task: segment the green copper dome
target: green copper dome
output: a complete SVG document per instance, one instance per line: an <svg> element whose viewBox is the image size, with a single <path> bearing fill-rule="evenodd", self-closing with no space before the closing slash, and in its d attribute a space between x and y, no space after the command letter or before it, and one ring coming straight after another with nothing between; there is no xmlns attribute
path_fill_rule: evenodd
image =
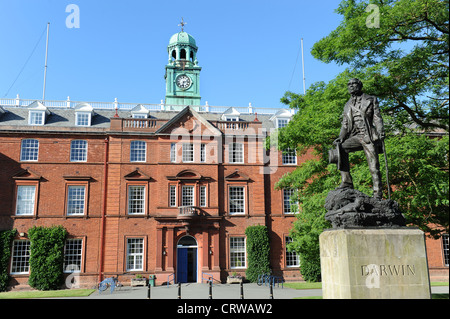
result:
<svg viewBox="0 0 450 319"><path fill-rule="evenodd" d="M195 39L189 34L185 32L182 31L173 35L170 39L169 43L169 47L172 46L179 44L184 44L189 45L195 48L197 48Z"/></svg>

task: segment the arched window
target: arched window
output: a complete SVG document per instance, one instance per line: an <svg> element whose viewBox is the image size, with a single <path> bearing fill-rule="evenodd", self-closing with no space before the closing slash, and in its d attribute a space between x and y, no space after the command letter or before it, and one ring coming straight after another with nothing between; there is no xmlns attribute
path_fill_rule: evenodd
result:
<svg viewBox="0 0 450 319"><path fill-rule="evenodd" d="M186 50L185 49L181 49L180 54L180 59L184 59L185 61L186 57Z"/></svg>
<svg viewBox="0 0 450 319"><path fill-rule="evenodd" d="M178 241L178 246L185 246L183 247L190 246L197 246L197 242L194 237L187 235L183 237Z"/></svg>

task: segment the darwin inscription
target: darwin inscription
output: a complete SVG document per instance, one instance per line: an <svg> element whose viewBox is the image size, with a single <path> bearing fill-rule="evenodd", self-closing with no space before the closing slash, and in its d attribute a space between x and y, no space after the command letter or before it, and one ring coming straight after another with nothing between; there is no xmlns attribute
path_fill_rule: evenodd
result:
<svg viewBox="0 0 450 319"><path fill-rule="evenodd" d="M367 265L361 265L361 275L364 276L376 275L379 276L410 276L416 274L415 265L408 265L410 264L402 265L404 264L398 265L387 265L379 264L381 265L372 264Z"/></svg>

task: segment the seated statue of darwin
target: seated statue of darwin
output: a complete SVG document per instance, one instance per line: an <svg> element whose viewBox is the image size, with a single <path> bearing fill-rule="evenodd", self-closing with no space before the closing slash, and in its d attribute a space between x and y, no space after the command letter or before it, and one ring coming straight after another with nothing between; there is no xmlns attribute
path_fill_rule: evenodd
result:
<svg viewBox="0 0 450 319"><path fill-rule="evenodd" d="M361 150L364 151L373 182L373 197L377 199L382 199L382 185L380 167L378 154L382 152L382 145L385 135L382 119L377 98L362 92L363 84L359 79L354 78L349 80L348 85L348 90L351 96L344 108L342 124L339 136L333 143L336 148L329 151L329 157L330 163L335 163L340 171L342 182L338 189L353 188L353 182L350 172L349 153Z"/></svg>

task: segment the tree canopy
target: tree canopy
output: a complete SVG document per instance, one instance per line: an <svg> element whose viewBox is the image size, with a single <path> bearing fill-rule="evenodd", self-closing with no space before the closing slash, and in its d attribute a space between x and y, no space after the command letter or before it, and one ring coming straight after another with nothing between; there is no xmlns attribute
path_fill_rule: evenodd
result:
<svg viewBox="0 0 450 319"><path fill-rule="evenodd" d="M287 91L280 101L297 111L286 127L280 129L268 139L266 146L281 149L296 149L298 154L313 149L316 158L303 163L294 171L282 177L275 187L297 189L292 202L298 202L299 212L291 233L294 242L289 247L301 254L302 274L306 280L319 280L320 273L318 235L330 225L323 219L326 212L324 207L325 199L329 191L340 185L340 175L335 165L328 165L328 150L339 133L343 108L350 96L347 90L347 83L350 78L357 77L364 83L363 91L378 97L385 125L386 137L385 141L393 200L397 201L409 224L415 225L432 236L437 237L449 231L449 181L448 177L449 161L448 127L449 113L448 83L449 79L448 46L448 1L430 0L385 0L365 1L342 0L336 12L344 18L337 28L313 46L312 53L317 59L327 63L346 64L348 68L328 83L320 82L312 84L303 95ZM372 181L365 156L363 151L350 153L351 170L355 188L370 195L372 191ZM380 154L380 164L386 186L385 162ZM383 198L387 198L387 190L385 186Z"/></svg>
<svg viewBox="0 0 450 319"><path fill-rule="evenodd" d="M314 57L326 63L334 62L340 65L347 64L354 70L366 73L371 80L373 93L383 101L383 111L387 114L392 114L400 118L400 124L406 121L410 121L425 129L433 129L440 128L448 131L449 125L449 0L377 0L365 1L343 0L335 11L344 17L340 25L326 37L315 43L311 52Z"/></svg>

